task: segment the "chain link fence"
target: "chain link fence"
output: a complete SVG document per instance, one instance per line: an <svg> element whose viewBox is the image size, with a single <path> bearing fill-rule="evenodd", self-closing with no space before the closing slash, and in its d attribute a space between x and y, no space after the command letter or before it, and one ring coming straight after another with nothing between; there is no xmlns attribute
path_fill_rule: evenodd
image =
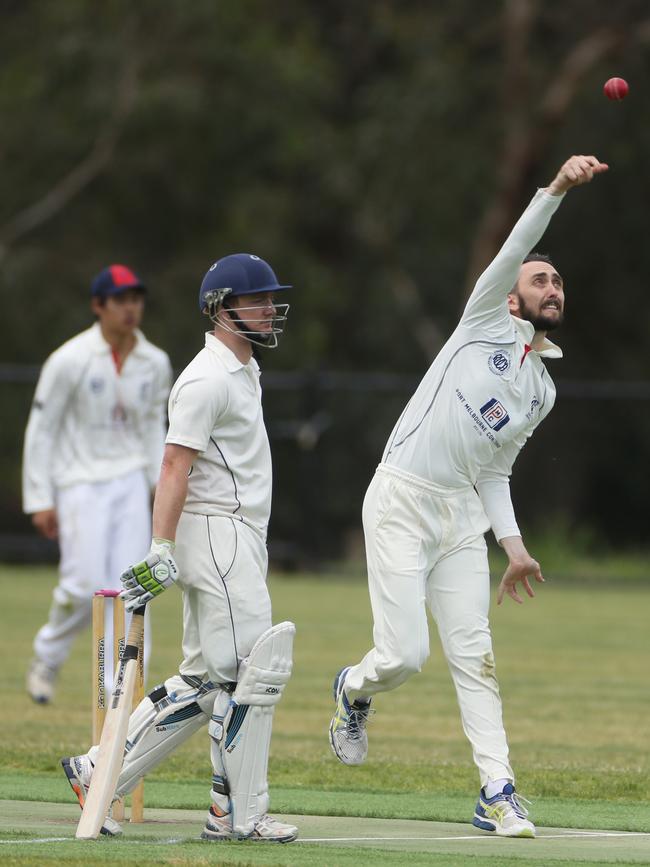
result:
<svg viewBox="0 0 650 867"><path fill-rule="evenodd" d="M283 568L312 568L330 562L362 554L361 507L364 493L395 421L419 380L402 374L321 371L263 372L264 410L272 448L274 471L274 504L269 536L270 557ZM512 494L520 524L527 534L557 525L586 532L604 544L620 547L643 547L647 545L648 483L650 476L650 382L557 381L558 395L556 406L519 457L513 475ZM0 497L3 519L0 531L0 559L6 562L55 561L58 547L38 537L21 508L21 457L24 432L39 366L0 364L0 391L2 407Z"/></svg>

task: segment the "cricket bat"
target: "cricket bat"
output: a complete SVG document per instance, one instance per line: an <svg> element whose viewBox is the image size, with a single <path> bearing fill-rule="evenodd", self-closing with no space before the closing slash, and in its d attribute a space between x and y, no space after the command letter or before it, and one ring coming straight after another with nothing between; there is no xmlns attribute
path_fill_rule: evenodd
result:
<svg viewBox="0 0 650 867"><path fill-rule="evenodd" d="M97 839L104 820L107 815L115 793L122 765L134 692L138 675L138 655L143 635L145 605L134 610L124 651L120 661L113 691L102 731L97 759L93 772L89 789L75 835L77 839Z"/></svg>

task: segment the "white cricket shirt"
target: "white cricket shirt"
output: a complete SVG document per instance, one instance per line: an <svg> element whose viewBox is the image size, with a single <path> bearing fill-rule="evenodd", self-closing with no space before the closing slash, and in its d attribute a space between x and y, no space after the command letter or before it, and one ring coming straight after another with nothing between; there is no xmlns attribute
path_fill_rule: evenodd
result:
<svg viewBox="0 0 650 867"><path fill-rule="evenodd" d="M272 476L271 454L262 411L259 367L253 357L247 364L242 364L228 347L212 333L207 333L205 346L183 371L173 387L169 400L169 430L165 442L193 448L199 452L191 468L184 511L201 514L226 516L247 523L266 538L271 506Z"/></svg>
<svg viewBox="0 0 650 867"><path fill-rule="evenodd" d="M522 260L538 242L563 197L538 191L492 263L479 278L456 329L437 356L391 433L382 462L449 488L476 486L497 539L520 534L510 499L509 478L514 460L532 432L554 405L556 390L542 359L562 357L561 350L547 339L540 353L529 348L535 332L532 323L510 315L506 297L517 281Z"/></svg>
<svg viewBox="0 0 650 867"><path fill-rule="evenodd" d="M140 468L145 469L150 484L155 486L160 470L166 422L165 406L171 383L171 365L167 355L148 341L140 331L136 331L136 344L125 360L118 374L111 348L102 335L99 323L70 339L49 356L41 371L26 431L23 458L23 507L26 514L55 507L57 488L115 479Z"/></svg>

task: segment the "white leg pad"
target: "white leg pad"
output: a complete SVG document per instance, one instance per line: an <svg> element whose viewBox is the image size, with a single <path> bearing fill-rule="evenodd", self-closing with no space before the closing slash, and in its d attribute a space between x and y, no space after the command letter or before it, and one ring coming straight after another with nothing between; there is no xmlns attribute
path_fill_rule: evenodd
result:
<svg viewBox="0 0 650 867"><path fill-rule="evenodd" d="M217 685L207 684L190 685L179 676L173 676L143 699L130 717L124 760L117 786L117 794L121 796L128 793L135 787L139 780L155 767L169 754L209 721L216 695L223 690ZM94 747L88 754L92 761Z"/></svg>
<svg viewBox="0 0 650 867"><path fill-rule="evenodd" d="M256 820L265 812L268 804L267 785L267 771L274 707L280 699L292 671L292 651L295 625L287 621L272 627L260 636L248 656L240 665L238 682L223 723L223 734L221 742L221 754L230 792L234 835L244 837L252 833Z"/></svg>

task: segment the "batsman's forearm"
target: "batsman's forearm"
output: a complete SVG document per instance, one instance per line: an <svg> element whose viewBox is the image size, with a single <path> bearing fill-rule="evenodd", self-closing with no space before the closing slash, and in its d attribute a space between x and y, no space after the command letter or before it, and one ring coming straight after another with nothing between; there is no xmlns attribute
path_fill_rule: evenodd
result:
<svg viewBox="0 0 650 867"><path fill-rule="evenodd" d="M188 486L187 473L183 468L166 466L163 461L160 478L156 491L153 509L153 536L175 541L177 525L186 499Z"/></svg>

